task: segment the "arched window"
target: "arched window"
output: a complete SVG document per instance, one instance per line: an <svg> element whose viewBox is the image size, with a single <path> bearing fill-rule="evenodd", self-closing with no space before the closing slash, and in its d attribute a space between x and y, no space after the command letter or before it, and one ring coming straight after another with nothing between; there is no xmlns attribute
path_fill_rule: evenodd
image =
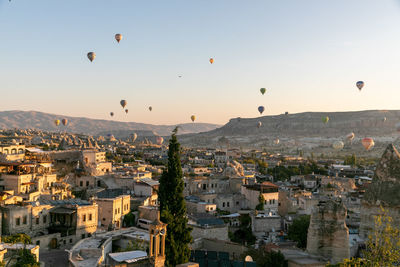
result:
<svg viewBox="0 0 400 267"><path fill-rule="evenodd" d="M17 152L18 151L14 148L11 150L11 154L16 154Z"/></svg>

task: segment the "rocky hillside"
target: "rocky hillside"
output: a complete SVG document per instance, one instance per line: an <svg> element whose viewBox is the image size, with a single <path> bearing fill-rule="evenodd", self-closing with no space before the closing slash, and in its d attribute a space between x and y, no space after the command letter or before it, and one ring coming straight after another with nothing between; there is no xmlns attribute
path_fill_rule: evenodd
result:
<svg viewBox="0 0 400 267"><path fill-rule="evenodd" d="M399 135L396 131L396 124L400 122L400 110L390 111L371 110L367 111L345 112L309 112L294 114L271 116L266 116L255 118L236 118L232 119L225 125L208 132L181 136L180 140L187 145L197 144L198 145L222 145L221 139L227 141L231 147L238 146L256 148L285 148L301 149L305 151L309 151L314 150L315 153L319 153L319 147L322 151L330 147L335 140L340 140L346 143L345 150L349 148L345 136L351 132L355 132L355 138L353 141L352 146L361 153L364 152L360 140L365 137L373 137L375 141L375 147L370 154L375 154L374 151L378 148L376 156L380 156L388 142L395 142ZM321 119L327 116L329 117L328 123L324 123ZM278 137L280 141L279 146L273 143ZM259 121L263 124L260 128L256 127Z"/></svg>
<svg viewBox="0 0 400 267"><path fill-rule="evenodd" d="M79 117L72 117L45 113L32 111L4 111L0 113L0 129L11 129L15 128L26 129L31 128L48 131L66 131L74 133L79 133L93 135L106 134L110 133L117 137L126 137L134 131L139 130L148 134L149 136L154 135L168 136L177 125L155 125L131 122L123 122L108 120L101 120ZM199 123L188 123L179 125L181 126L179 133L182 134L203 132L213 130L220 126L215 124ZM69 122L67 128L61 125L56 127L54 123L54 119L62 119L67 118Z"/></svg>

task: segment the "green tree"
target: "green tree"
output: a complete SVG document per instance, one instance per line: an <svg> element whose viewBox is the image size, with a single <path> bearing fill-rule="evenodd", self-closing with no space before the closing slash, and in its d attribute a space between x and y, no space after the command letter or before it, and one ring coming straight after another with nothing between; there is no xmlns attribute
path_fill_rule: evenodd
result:
<svg viewBox="0 0 400 267"><path fill-rule="evenodd" d="M186 207L183 195L184 184L183 179L180 156L180 146L176 136L177 129L175 129L169 142L168 161L167 167L160 179L158 198L160 203L161 219L163 222L167 224L166 251L166 266L175 266L183 263L188 262L190 254L189 244L192 240L191 233L192 229L187 226L188 221L186 213Z"/></svg>
<svg viewBox="0 0 400 267"><path fill-rule="evenodd" d="M256 207L256 210L264 210L264 205L265 199L262 193L260 192L258 199L258 203L259 202Z"/></svg>
<svg viewBox="0 0 400 267"><path fill-rule="evenodd" d="M15 265L15 267L40 267L40 262L39 264L36 260L36 257L32 254L26 249L22 249L19 253L19 257L16 262Z"/></svg>
<svg viewBox="0 0 400 267"><path fill-rule="evenodd" d="M123 226L126 227L130 227L135 226L135 215L131 212L130 212L124 216L123 221Z"/></svg>
<svg viewBox="0 0 400 267"><path fill-rule="evenodd" d="M303 215L299 217L295 219L294 219L293 223L289 226L288 233L288 239L292 240L297 242L297 246L300 248L306 248L307 244L307 235L310 222L310 216L308 215Z"/></svg>
<svg viewBox="0 0 400 267"><path fill-rule="evenodd" d="M344 161L345 166L346 165L350 165L355 166L357 163L357 159L355 154L350 155L352 156L347 156Z"/></svg>
<svg viewBox="0 0 400 267"><path fill-rule="evenodd" d="M234 232L233 236L231 236L231 241L238 243L243 244L251 245L255 243L256 239L252 232L251 225L251 217L247 214L242 214L239 219L240 221L240 226L238 230Z"/></svg>
<svg viewBox="0 0 400 267"><path fill-rule="evenodd" d="M374 229L368 238L366 245L366 249L363 253L367 264L371 264L371 266L394 266L400 262L400 229L398 225L393 225L393 219L389 216L384 208L381 208L381 215L375 216Z"/></svg>
<svg viewBox="0 0 400 267"><path fill-rule="evenodd" d="M260 247L259 249L251 249L242 255L243 258L248 255L250 255L259 267L286 267L288 266L288 262L289 261L285 260L284 256L280 251L276 252L273 251L267 252L264 247Z"/></svg>
<svg viewBox="0 0 400 267"><path fill-rule="evenodd" d="M8 236L2 236L2 241L5 243L14 243L12 244L19 243L28 244L32 244L31 238L29 235L22 233L18 233L20 234L16 234Z"/></svg>

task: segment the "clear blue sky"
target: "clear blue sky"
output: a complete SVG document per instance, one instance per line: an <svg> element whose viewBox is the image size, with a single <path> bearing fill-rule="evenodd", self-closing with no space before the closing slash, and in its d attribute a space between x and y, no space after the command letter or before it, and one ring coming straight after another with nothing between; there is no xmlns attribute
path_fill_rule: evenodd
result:
<svg viewBox="0 0 400 267"><path fill-rule="evenodd" d="M225 123L232 117L258 117L257 107L263 104L266 108L264 115L279 114L284 112L361 110L368 109L400 109L400 0L337 0L333 1L313 0L151 0L70 0L66 1L44 0L0 0L0 110L33 110L67 115L109 119L109 111L115 111L115 119L160 124L172 124L190 121L190 115L195 114L200 122ZM125 117L119 104L120 99L128 100L129 115ZM357 80L364 80L366 84L361 94L355 86ZM88 51L94 51L98 56L91 64L86 57ZM115 33L122 33L125 37L119 45L113 39ZM259 87L267 87L267 92L263 97L259 92ZM210 57L216 58L212 66L208 61ZM153 106L153 112L148 111L148 105Z"/></svg>

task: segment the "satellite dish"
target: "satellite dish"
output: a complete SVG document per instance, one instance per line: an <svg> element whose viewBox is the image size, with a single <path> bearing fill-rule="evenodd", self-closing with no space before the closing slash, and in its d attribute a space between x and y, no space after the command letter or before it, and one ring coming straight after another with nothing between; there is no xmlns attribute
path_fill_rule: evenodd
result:
<svg viewBox="0 0 400 267"><path fill-rule="evenodd" d="M253 258L249 255L248 254L245 258L245 262L253 262Z"/></svg>

